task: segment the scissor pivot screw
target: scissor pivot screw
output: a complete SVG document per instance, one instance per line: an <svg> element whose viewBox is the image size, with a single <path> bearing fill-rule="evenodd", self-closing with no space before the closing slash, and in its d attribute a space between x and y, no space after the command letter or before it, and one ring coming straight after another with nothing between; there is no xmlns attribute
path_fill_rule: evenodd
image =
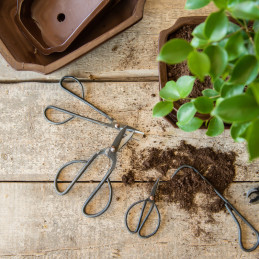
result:
<svg viewBox="0 0 259 259"><path fill-rule="evenodd" d="M120 128L120 124L116 123L115 126L115 128L118 128L116 129Z"/></svg>
<svg viewBox="0 0 259 259"><path fill-rule="evenodd" d="M116 149L113 145L110 149L111 152L115 152L116 150Z"/></svg>
<svg viewBox="0 0 259 259"><path fill-rule="evenodd" d="M150 196L149 198L152 202L154 200L154 196Z"/></svg>

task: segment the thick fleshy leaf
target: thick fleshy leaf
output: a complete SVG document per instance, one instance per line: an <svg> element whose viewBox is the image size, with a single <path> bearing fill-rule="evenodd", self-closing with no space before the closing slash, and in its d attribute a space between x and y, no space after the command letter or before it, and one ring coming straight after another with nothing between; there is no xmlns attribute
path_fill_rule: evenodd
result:
<svg viewBox="0 0 259 259"><path fill-rule="evenodd" d="M232 97L233 96L242 94L245 86L243 85L234 85L229 83L225 83L222 88L221 91L221 96L224 98Z"/></svg>
<svg viewBox="0 0 259 259"><path fill-rule="evenodd" d="M160 102L155 105L153 109L153 117L162 117L168 115L173 109L173 102L169 102L165 101L164 102Z"/></svg>
<svg viewBox="0 0 259 259"><path fill-rule="evenodd" d="M252 122L250 126L248 127L246 135L247 144L249 155L250 161L255 159L259 157L259 133L258 135L259 129L259 119L256 119L256 120Z"/></svg>
<svg viewBox="0 0 259 259"><path fill-rule="evenodd" d="M220 92L222 87L224 83L224 80L220 78L217 78L214 82L213 86L216 91L219 92Z"/></svg>
<svg viewBox="0 0 259 259"><path fill-rule="evenodd" d="M239 30L240 30L240 26L239 26L236 24L230 21L228 21L228 27L227 34L231 34Z"/></svg>
<svg viewBox="0 0 259 259"><path fill-rule="evenodd" d="M195 107L199 113L206 114L210 113L212 110L214 106L213 105L213 100L205 96L203 96L196 98L193 102Z"/></svg>
<svg viewBox="0 0 259 259"><path fill-rule="evenodd" d="M233 84L240 84L242 85L249 84L255 79L258 74L258 70L259 66L258 67L258 62L255 56L251 55L245 55L238 60L234 67L231 77L230 82Z"/></svg>
<svg viewBox="0 0 259 259"><path fill-rule="evenodd" d="M246 49L244 45L244 40L242 35L241 32L236 32L238 33L233 34L228 40L226 44L225 48L228 54L228 57L229 61L235 60L236 59L244 53L245 53Z"/></svg>
<svg viewBox="0 0 259 259"><path fill-rule="evenodd" d="M189 102L182 105L179 109L177 113L177 119L180 124L183 125L189 122L194 116L196 112L196 111L195 107L193 103Z"/></svg>
<svg viewBox="0 0 259 259"><path fill-rule="evenodd" d="M247 122L254 119L258 116L259 116L259 107L254 97L250 95L246 94L242 94L240 95L234 96L223 100L217 105L213 112L213 115L219 116L223 121L232 123L233 122L237 122L241 123L243 122Z"/></svg>
<svg viewBox="0 0 259 259"><path fill-rule="evenodd" d="M194 51L190 53L188 57L188 66L191 72L195 75L202 81L203 81L205 76L208 75L208 74L210 70L210 62L209 58L205 53L201 52Z"/></svg>
<svg viewBox="0 0 259 259"><path fill-rule="evenodd" d="M247 123L233 123L230 130L231 136L234 140L236 142L242 142L246 140L242 137L241 137L246 131L248 127L251 123L251 122Z"/></svg>
<svg viewBox="0 0 259 259"><path fill-rule="evenodd" d="M160 97L168 101L174 101L180 99L181 97L178 91L177 87L176 82L172 81L168 81L164 87L160 90Z"/></svg>
<svg viewBox="0 0 259 259"><path fill-rule="evenodd" d="M227 31L228 24L228 20L223 10L218 12L216 12L209 15L205 22L204 33L207 38L211 41L218 41L220 40L226 35Z"/></svg>
<svg viewBox="0 0 259 259"><path fill-rule="evenodd" d="M194 117L194 118L190 120L187 124L182 125L178 122L177 121L177 126L181 129L186 132L192 132L198 129L202 126L203 122L204 121L196 117Z"/></svg>
<svg viewBox="0 0 259 259"><path fill-rule="evenodd" d="M259 80L257 81L255 81L249 85L249 89L247 91L251 89L254 97L255 97L256 100L259 106Z"/></svg>
<svg viewBox="0 0 259 259"><path fill-rule="evenodd" d="M253 28L255 32L258 32L259 30L259 20L255 20L257 21L254 21Z"/></svg>
<svg viewBox="0 0 259 259"><path fill-rule="evenodd" d="M217 136L223 133L224 129L224 124L222 120L221 119L217 117L213 117L210 121L209 124L208 129L206 133L206 135L213 137Z"/></svg>
<svg viewBox="0 0 259 259"><path fill-rule="evenodd" d="M198 9L203 7L209 4L211 0L187 0L186 3L185 8L188 9L192 10L193 9Z"/></svg>
<svg viewBox="0 0 259 259"><path fill-rule="evenodd" d="M259 18L259 3L255 1L247 1L236 4L233 4L230 8L230 10L236 18L248 20L258 20Z"/></svg>
<svg viewBox="0 0 259 259"><path fill-rule="evenodd" d="M213 89L206 89L202 91L203 96L204 96L208 97L214 101L218 98L219 98L219 93Z"/></svg>
<svg viewBox="0 0 259 259"><path fill-rule="evenodd" d="M228 55L226 51L226 50L219 46L217 46L211 45L204 50L204 53L206 53L210 60L210 64L211 64L210 68L210 72L209 72L212 78L214 78L214 79L220 76L224 71L227 65L228 61Z"/></svg>
<svg viewBox="0 0 259 259"><path fill-rule="evenodd" d="M195 80L195 77L191 76L183 76L179 78L176 83L177 87L179 93L181 98L186 98L191 92L192 91Z"/></svg>
<svg viewBox="0 0 259 259"><path fill-rule="evenodd" d="M258 31L255 36L254 41L256 54L258 61L259 59L259 31Z"/></svg>
<svg viewBox="0 0 259 259"><path fill-rule="evenodd" d="M202 39L195 37L194 37L191 42L191 46L195 48L201 48L201 49L208 45L209 41L207 40Z"/></svg>
<svg viewBox="0 0 259 259"><path fill-rule="evenodd" d="M213 0L214 4L220 9L225 9L227 6L227 0Z"/></svg>
<svg viewBox="0 0 259 259"><path fill-rule="evenodd" d="M192 33L193 36L198 38L200 39L207 40L206 36L204 34L204 30L205 24L204 22L200 24L195 27Z"/></svg>
<svg viewBox="0 0 259 259"><path fill-rule="evenodd" d="M180 63L185 60L186 60L189 54L193 49L193 48L186 40L180 39L173 39L169 41L162 47L158 57L158 61L160 61L164 62L168 64L175 64Z"/></svg>

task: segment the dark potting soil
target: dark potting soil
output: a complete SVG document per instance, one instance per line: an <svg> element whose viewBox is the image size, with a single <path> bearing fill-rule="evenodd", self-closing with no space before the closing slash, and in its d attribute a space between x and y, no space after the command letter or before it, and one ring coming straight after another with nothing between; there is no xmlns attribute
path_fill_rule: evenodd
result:
<svg viewBox="0 0 259 259"><path fill-rule="evenodd" d="M182 141L179 147L175 148L162 149L160 148L147 148L143 150L138 154L133 152L131 163L132 169L127 174L123 176L125 184L134 183L134 172L145 172L154 169L160 173L160 175L171 177L173 170L184 164L191 165L200 171L213 185L222 195L233 180L235 175L235 167L234 165L236 156L234 152L224 153L220 151L216 151L209 147L197 148ZM183 209L191 213L197 211L198 207L205 210L210 214L218 212L224 208L224 204L221 199L217 196L213 190L198 174L194 173L191 169L185 168L170 180L160 182L156 197L157 201L173 202L179 205ZM197 204L196 199L197 194L198 195L203 197L202 201ZM149 193L155 179L152 179L148 191Z"/></svg>
<svg viewBox="0 0 259 259"><path fill-rule="evenodd" d="M135 177L134 179L135 174L134 171L130 170L128 173L123 175L122 178L122 182L126 185L130 185L134 183L135 181Z"/></svg>
<svg viewBox="0 0 259 259"><path fill-rule="evenodd" d="M167 69L168 81L172 80L177 81L178 78L184 75L192 75L187 65L187 61L181 62L183 63L172 65L167 65ZM191 33L197 25L185 25L179 29L170 35L169 36L168 40L176 38L186 39L190 43L193 37ZM210 77L206 77L204 81L205 82L201 82L197 79L194 84L193 90L190 95L191 98L202 96L202 91L207 88L212 88ZM177 103L182 104L186 102L186 101L181 100Z"/></svg>

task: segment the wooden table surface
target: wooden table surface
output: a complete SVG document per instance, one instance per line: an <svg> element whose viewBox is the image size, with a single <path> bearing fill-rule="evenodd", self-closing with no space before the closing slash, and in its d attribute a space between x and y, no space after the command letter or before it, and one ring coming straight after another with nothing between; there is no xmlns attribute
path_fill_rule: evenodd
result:
<svg viewBox="0 0 259 259"><path fill-rule="evenodd" d="M226 192L226 196L259 230L258 205L249 205L243 194L250 188L257 186L259 181L258 162L248 163L245 144L237 144L230 138L228 129L221 137L207 138L203 129L193 133L186 133L171 127L165 120L152 118L151 109L158 100L158 74L156 58L158 45L158 35L160 31L169 27L181 16L206 15L214 8L210 6L198 11L184 11L184 0L147 0L142 21L73 63L56 72L46 76L31 72L15 72L1 56L0 61L0 239L0 258L153 258L259 258L259 248L251 253L242 252L237 243L237 228L230 215L224 211L213 216L218 224L208 224L207 217L203 212L191 216L175 205L162 202L158 203L162 218L161 226L157 234L149 239L142 239L128 233L124 225L124 213L129 205L140 198L147 196L146 188L148 177L157 175L157 172L151 172L146 175L136 175L136 180L143 181L130 187L121 182L122 175L130 168L130 151L126 146L119 156L118 164L111 177L113 182L114 198L108 211L100 217L92 219L85 218L81 212L81 205L103 175L93 170L67 195L59 197L55 192L52 184L56 170L65 162L74 159L86 159L94 152L110 144L116 132L110 129L105 129L89 123L76 120L61 126L50 125L43 117L43 109L51 103L98 118L95 113L88 109L59 89L58 80L65 75L73 75L83 80L88 100L121 122L137 128L147 133L147 138L140 141L131 141L137 151L145 147L176 147L182 139L197 147L210 146L216 150L229 151L233 150L237 153L236 172L235 180ZM244 241L248 246L254 240L245 227ZM201 228L205 231L197 236L197 228ZM104 201L99 195L96 202Z"/></svg>

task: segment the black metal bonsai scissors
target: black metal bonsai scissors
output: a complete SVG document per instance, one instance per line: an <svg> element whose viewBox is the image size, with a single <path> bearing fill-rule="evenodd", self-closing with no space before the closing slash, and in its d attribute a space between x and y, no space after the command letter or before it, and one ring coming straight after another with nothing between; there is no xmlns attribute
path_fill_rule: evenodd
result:
<svg viewBox="0 0 259 259"><path fill-rule="evenodd" d="M178 172L184 168L189 168L191 169L201 177L206 183L212 187L215 193L219 196L222 201L223 199L226 208L233 218L238 228L238 236L239 244L242 250L246 252L251 252L255 250L259 245L259 232L247 221L245 217L241 215L235 207L222 195L219 192L207 179L207 178L202 175L197 169L191 166L187 165L182 165L175 171L171 178L172 179ZM255 233L257 240L257 241L254 246L248 249L243 246L242 239L242 232L240 224L235 215L235 214Z"/></svg>
<svg viewBox="0 0 259 259"><path fill-rule="evenodd" d="M60 87L69 94L76 98L93 109L104 117L109 120L109 123L107 123L100 121L87 117L72 112L52 105L46 107L44 111L44 115L47 120L51 123L56 125L60 125L68 122L76 118L78 118L97 124L102 126L114 128L118 130L120 130L127 126L127 131L129 132L133 132L137 133L144 134L143 132L139 131L136 129L126 125L120 124L114 119L84 99L85 98L84 89L84 88L81 82L76 78L72 76L64 76L60 81ZM81 89L82 94L82 98L74 93L66 88L63 83L68 79L72 80L76 82L77 82ZM71 116L63 121L59 122L50 119L47 113L50 110L55 110L68 115Z"/></svg>
<svg viewBox="0 0 259 259"><path fill-rule="evenodd" d="M129 133L125 138L125 133L127 130L127 125L119 132L114 141L112 145L97 152L88 160L74 160L67 163L62 166L58 171L55 178L54 183L55 188L58 194L62 195L66 194L71 190L74 185L93 162L95 159L101 155L107 156L111 162L111 166L110 167L101 181L98 185L93 191L87 199L83 205L82 212L87 217L95 217L99 216L105 212L109 207L111 203L112 199L112 186L109 177L113 171L116 166L117 158L117 153L133 136L134 132ZM94 197L106 181L107 181L109 189L109 198L107 203L105 207L100 211L94 214L90 214L86 212L86 208L89 203ZM70 165L77 163L82 163L83 167L79 170L76 176L69 185L64 191L60 191L58 187L58 178L63 170L65 168Z"/></svg>
<svg viewBox="0 0 259 259"><path fill-rule="evenodd" d="M128 209L125 215L125 224L127 228L130 233L138 233L139 236L143 238L148 238L152 236L158 231L160 224L161 218L160 213L155 202L155 195L159 182L159 178L158 178L155 183L151 191L150 195L147 199L138 201L132 204ZM141 232L142 229L150 215L154 208L156 209L157 214L158 218L158 222L155 231L148 235L142 235ZM133 207L142 202L144 203L142 207L137 226L135 230L131 230L128 225L128 219L129 213ZM151 203L151 206L147 214L143 220L142 222L142 220L145 209L148 202Z"/></svg>

